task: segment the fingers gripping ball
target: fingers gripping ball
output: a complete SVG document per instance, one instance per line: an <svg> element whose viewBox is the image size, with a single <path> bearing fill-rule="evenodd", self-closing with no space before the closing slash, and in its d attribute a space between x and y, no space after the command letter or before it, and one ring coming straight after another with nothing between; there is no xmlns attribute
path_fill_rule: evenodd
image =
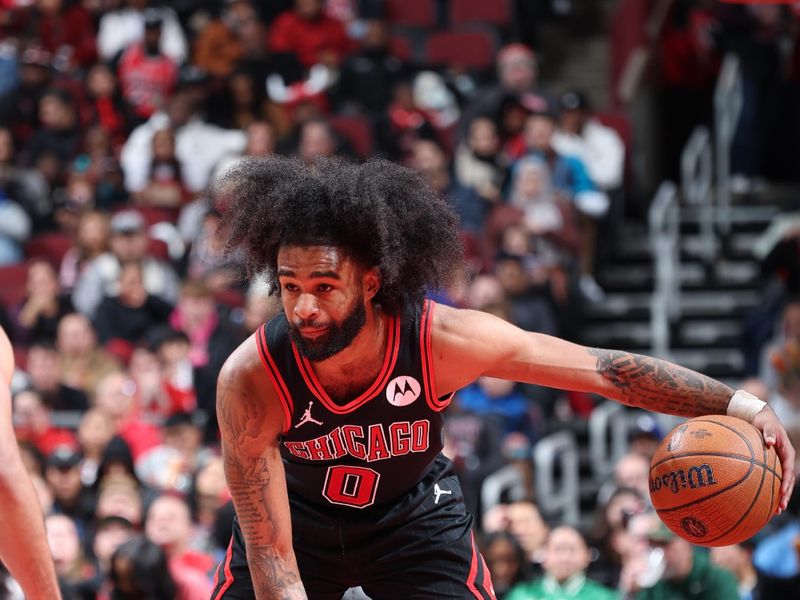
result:
<svg viewBox="0 0 800 600"><path fill-rule="evenodd" d="M748 539L765 526L775 512L779 502L782 472L775 450L765 446L761 433L746 421L729 416L711 415L691 419L672 430L657 449L651 463L649 485L652 503L662 521L676 534L695 544L705 546L726 546Z"/></svg>

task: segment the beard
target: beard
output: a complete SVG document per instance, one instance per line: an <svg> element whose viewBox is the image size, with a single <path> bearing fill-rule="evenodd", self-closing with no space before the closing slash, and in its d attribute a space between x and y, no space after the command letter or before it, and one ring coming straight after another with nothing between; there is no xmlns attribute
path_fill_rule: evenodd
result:
<svg viewBox="0 0 800 600"><path fill-rule="evenodd" d="M327 334L314 339L304 338L300 332L301 328L314 328L320 326L312 321L302 321L298 323L289 323L289 334L301 354L310 361L322 361L333 356L348 347L364 326L366 322L366 310L362 296L360 297L352 310L340 324L332 322L327 327Z"/></svg>

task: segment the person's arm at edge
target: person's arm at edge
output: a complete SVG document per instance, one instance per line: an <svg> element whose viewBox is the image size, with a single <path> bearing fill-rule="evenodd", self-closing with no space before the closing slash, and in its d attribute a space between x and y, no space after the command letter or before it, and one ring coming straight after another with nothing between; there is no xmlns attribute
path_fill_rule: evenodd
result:
<svg viewBox="0 0 800 600"><path fill-rule="evenodd" d="M49 547L46 538L43 516L36 493L20 456L12 423L11 400L9 385L13 367L13 355L10 344L4 332L0 328L0 362L4 367L0 377L0 473L0 532L0 557L29 600L60 600L61 596Z"/></svg>
<svg viewBox="0 0 800 600"><path fill-rule="evenodd" d="M225 474L245 541L247 558L257 600L307 600L300 577L292 544L290 512L283 465L279 450L278 439L284 420L281 404L259 359L255 338L251 336L237 348L222 367L217 386L217 413L221 435Z"/></svg>
<svg viewBox="0 0 800 600"><path fill-rule="evenodd" d="M688 417L710 414L726 414L734 390L715 379L664 360L623 351L584 347L555 337L525 331L492 315L476 311L437 306L434 312L432 346L435 361L437 394L442 395L461 388L483 375L563 389L595 393L628 405L652 411ZM765 406L751 420L752 424L762 431L767 445L774 445L782 462L783 474L780 508L785 510L794 485L795 452L783 427L769 406Z"/></svg>

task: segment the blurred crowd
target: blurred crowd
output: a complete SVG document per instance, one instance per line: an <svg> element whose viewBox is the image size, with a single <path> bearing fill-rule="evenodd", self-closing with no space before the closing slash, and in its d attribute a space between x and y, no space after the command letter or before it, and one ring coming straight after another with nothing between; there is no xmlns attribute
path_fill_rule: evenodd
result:
<svg viewBox="0 0 800 600"><path fill-rule="evenodd" d="M628 168L625 127L595 108L581 89L547 90L539 82L539 56L510 23L483 31L494 47L485 66L466 64L458 52L433 60L416 49L419 31L398 37L389 0L164 1L132 0L0 0L0 323L13 339L18 368L13 383L13 417L21 450L39 494L56 567L68 599L208 599L212 573L228 547L233 510L223 473L214 407L216 375L232 349L281 308L263 280L244 278L244 257L225 251L218 212L206 190L215 177L243 157L291 154L308 161L323 155L385 156L415 169L450 202L460 219L468 262L456 286L435 292L438 301L489 311L530 330L578 339L582 304L601 301L605 294L594 277L625 195ZM446 451L458 468L471 511L478 516L482 546L499 598L673 598L679 589L696 598L770 598L748 594L764 581L753 565L753 544L706 555L668 533L648 510L648 464L660 431L642 429L598 498L597 523L585 532L546 521L534 502L531 448L556 423L588 417L596 399L484 378L459 393L446 423ZM518 469L518 493L489 507L480 500L485 477L507 467ZM538 15L568 11L570 3L537 1ZM450 0L438 1L435 27L447 30ZM0 597L19 598L14 582L5 577ZM796 569L773 574L782 584L796 576Z"/></svg>

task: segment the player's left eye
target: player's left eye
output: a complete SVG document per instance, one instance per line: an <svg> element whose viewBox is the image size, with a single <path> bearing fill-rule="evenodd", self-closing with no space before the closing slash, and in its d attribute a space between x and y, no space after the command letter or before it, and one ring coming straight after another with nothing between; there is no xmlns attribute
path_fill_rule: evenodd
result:
<svg viewBox="0 0 800 600"><path fill-rule="evenodd" d="M319 292L324 293L325 293L329 292L333 290L333 286L329 284L320 284L317 288Z"/></svg>

